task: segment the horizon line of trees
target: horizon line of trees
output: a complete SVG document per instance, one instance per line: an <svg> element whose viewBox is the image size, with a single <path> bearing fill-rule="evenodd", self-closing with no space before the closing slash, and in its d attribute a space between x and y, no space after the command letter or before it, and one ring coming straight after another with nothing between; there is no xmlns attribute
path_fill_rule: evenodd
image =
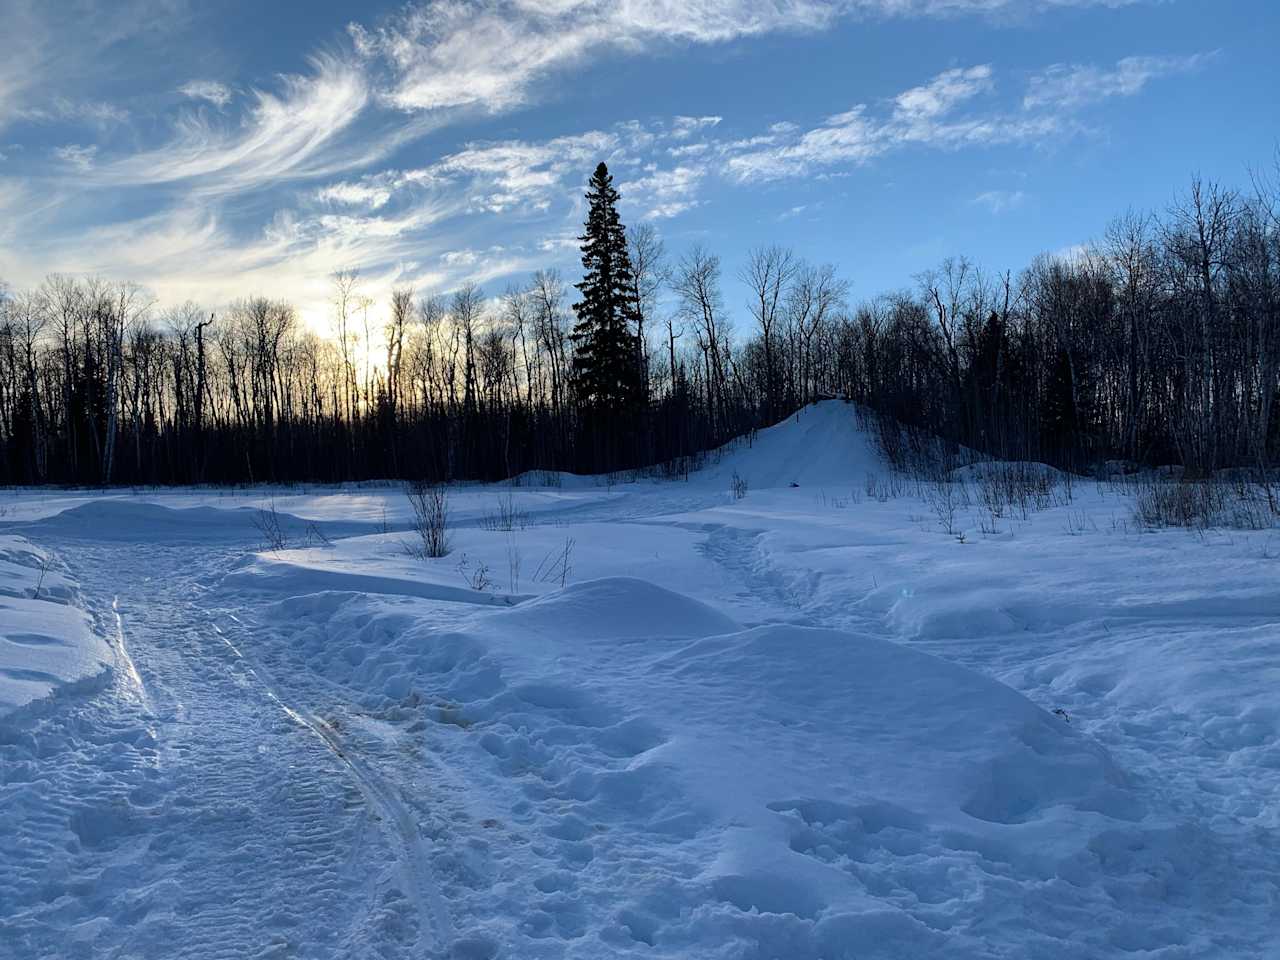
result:
<svg viewBox="0 0 1280 960"><path fill-rule="evenodd" d="M1280 448L1280 160L1274 177L1256 177L1247 192L1193 179L1189 191L1161 215L1127 213L1109 225L1102 240L1070 257L1037 256L1021 274L988 275L960 256L918 275L916 287L851 303L849 283L833 265L808 263L783 246L752 248L737 275L750 293L737 318L725 303L721 258L700 244L670 256L652 225L624 228L604 164L592 179L578 303L556 270L542 270L492 301L471 282L444 296L394 289L382 329L373 329L358 273L344 270L333 277L332 337L306 330L287 301L248 295L217 314L191 303L162 309L134 282L51 275L36 289L14 292L0 284L0 484L162 484L413 479L501 479L529 470L610 471L681 460L780 419L817 398L842 395L907 424L1000 458L1044 461L1077 469L1108 459L1183 464L1191 477L1229 466L1269 467Z"/></svg>

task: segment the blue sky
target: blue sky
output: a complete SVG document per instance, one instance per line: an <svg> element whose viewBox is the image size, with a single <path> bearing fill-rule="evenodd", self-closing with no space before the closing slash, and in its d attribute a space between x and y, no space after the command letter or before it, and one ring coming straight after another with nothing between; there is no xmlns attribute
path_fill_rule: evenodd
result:
<svg viewBox="0 0 1280 960"><path fill-rule="evenodd" d="M555 266L573 278L585 180L598 160L608 161L624 199L624 220L654 222L673 255L700 241L722 256L730 307L741 308L734 278L749 246L780 242L816 262L834 262L860 297L911 284L911 277L951 254L965 253L991 272L1023 267L1036 253L1068 250L1095 237L1125 208L1164 209L1195 172L1239 186L1273 161L1280 130L1279 6L1270 0L684 0L487 0L413 4L159 0L0 0L0 14L13 41L0 68L0 279L31 286L49 272L93 273L144 283L164 305L192 299L212 309L246 293L286 297L322 325L333 270L358 268L367 294L382 299L397 282L443 293L469 278L494 293L537 268Z"/></svg>

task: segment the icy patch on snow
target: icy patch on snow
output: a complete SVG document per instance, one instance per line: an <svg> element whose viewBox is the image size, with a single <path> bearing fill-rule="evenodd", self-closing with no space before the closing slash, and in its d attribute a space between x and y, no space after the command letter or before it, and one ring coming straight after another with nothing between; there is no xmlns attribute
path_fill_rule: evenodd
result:
<svg viewBox="0 0 1280 960"><path fill-rule="evenodd" d="M110 648L93 630L89 617L73 603L77 598L77 585L64 573L56 560L21 537L0 535L0 717L66 689L94 683L113 663Z"/></svg>

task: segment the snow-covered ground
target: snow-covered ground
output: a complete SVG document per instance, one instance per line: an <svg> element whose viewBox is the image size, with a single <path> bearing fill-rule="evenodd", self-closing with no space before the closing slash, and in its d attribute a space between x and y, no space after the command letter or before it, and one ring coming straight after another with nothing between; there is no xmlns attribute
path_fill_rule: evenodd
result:
<svg viewBox="0 0 1280 960"><path fill-rule="evenodd" d="M554 487L464 486L450 492L452 552L434 561L410 556L409 505L398 488L6 493L0 619L0 957L461 957L915 958L1271 957L1280 955L1280 606L1275 533L1141 531L1125 489L1078 479L1050 484L1023 503L984 504L980 465L942 488L896 479L879 461L848 406L829 401L731 448L686 483L559 477ZM264 551L256 518L274 508L289 545Z"/></svg>
<svg viewBox="0 0 1280 960"><path fill-rule="evenodd" d="M78 587L54 556L20 536L0 535L0 723L5 715L73 689L85 690L104 679L111 663L109 647L92 628L88 617L78 605Z"/></svg>

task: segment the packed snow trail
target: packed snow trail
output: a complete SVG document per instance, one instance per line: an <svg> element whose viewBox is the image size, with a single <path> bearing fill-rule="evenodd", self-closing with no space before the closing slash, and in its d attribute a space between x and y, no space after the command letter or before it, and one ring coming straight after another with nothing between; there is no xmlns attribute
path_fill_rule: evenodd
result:
<svg viewBox="0 0 1280 960"><path fill-rule="evenodd" d="M214 628L225 644L263 686L263 692L292 719L320 739L348 768L378 821L395 833L392 839L403 881L403 889L417 910L421 928L442 935L451 928L448 915L435 886L419 826L394 785L372 769L344 739L333 722L311 713L301 706L289 706L281 697L274 681L263 666L250 658L216 624ZM226 620L240 628L245 626L235 614L226 614Z"/></svg>
<svg viewBox="0 0 1280 960"><path fill-rule="evenodd" d="M68 558L120 660L108 688L0 736L0 804L6 812L1 848L0 913L6 920L0 955L26 958L287 956L291 957L430 956L447 936L447 919L434 896L418 830L395 793L328 729L240 654L231 636L234 620L217 624L196 605L197 587L229 563L228 551L199 547L62 542L53 545Z"/></svg>

